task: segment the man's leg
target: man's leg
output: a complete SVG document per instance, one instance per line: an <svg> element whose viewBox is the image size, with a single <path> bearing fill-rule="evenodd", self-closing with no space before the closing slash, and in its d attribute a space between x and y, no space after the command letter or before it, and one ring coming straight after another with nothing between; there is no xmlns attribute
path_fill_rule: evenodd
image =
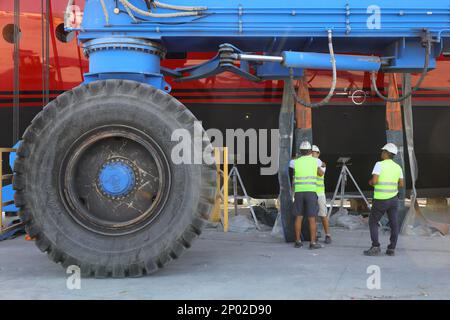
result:
<svg viewBox="0 0 450 320"><path fill-rule="evenodd" d="M295 217L295 226L294 224L295 230L295 234L296 242L300 242L301 240L301 234L302 224L303 216L300 215Z"/></svg>
<svg viewBox="0 0 450 320"><path fill-rule="evenodd" d="M325 233L328 237L329 236L331 235L329 227L329 221L327 217L325 216L326 217L321 217L322 224L324 228Z"/></svg>
<svg viewBox="0 0 450 320"><path fill-rule="evenodd" d="M327 216L326 196L324 194L318 196L318 205L319 209L318 211L318 215L321 219L325 234L325 242L326 244L330 244L332 242L331 237L329 226L329 222Z"/></svg>
<svg viewBox="0 0 450 320"><path fill-rule="evenodd" d="M314 242L315 244L317 239L316 235L317 237L316 231L317 233L316 218L315 216L309 216L308 219L309 223L310 235L310 243L314 244Z"/></svg>
<svg viewBox="0 0 450 320"><path fill-rule="evenodd" d="M371 256L377 256L381 254L380 245L378 238L378 224L381 218L386 210L386 201L382 200L374 200L372 206L371 212L369 218L369 225L372 244L371 248L365 251L364 250L364 255Z"/></svg>
<svg viewBox="0 0 450 320"><path fill-rule="evenodd" d="M318 204L318 195L314 192L309 192L305 198L306 202L305 203L305 215L308 217L310 233L310 249L318 249L323 247L315 241L317 241L317 229L316 220L318 213L319 209Z"/></svg>
<svg viewBox="0 0 450 320"><path fill-rule="evenodd" d="M319 195L318 198L318 208L319 208L318 212L318 216L320 217L324 228L325 234L329 236L330 235L329 224L327 217L326 197L325 195Z"/></svg>
<svg viewBox="0 0 450 320"><path fill-rule="evenodd" d="M388 249L395 250L398 238L399 232L398 211L398 200L399 199L395 198L391 200L390 199L391 204L387 211L387 213L389 221L391 231L390 242Z"/></svg>
<svg viewBox="0 0 450 320"><path fill-rule="evenodd" d="M302 245L301 242L301 238L302 222L303 218L302 214L304 210L303 199L303 195L300 193L295 193L295 199L293 209L293 213L295 217L294 228L295 238L295 242L294 246L299 249Z"/></svg>
<svg viewBox="0 0 450 320"><path fill-rule="evenodd" d="M378 224L382 217L385 212L384 207L384 201L382 200L374 200L373 203L370 215L369 216L369 222L370 234L372 242L372 246L375 247L380 247L380 245L378 235L378 230L379 226Z"/></svg>

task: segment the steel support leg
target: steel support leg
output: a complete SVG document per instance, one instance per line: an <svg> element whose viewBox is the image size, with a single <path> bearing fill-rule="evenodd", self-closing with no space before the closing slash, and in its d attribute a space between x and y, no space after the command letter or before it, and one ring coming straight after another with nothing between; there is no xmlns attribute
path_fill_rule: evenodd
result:
<svg viewBox="0 0 450 320"><path fill-rule="evenodd" d="M444 235L448 234L450 228L450 224L439 223L430 220L423 215L417 203L417 194L415 185L418 175L418 167L414 149L413 113L412 108L412 98L408 98L404 102L403 106L404 110L404 125L410 166L411 182L411 202L409 210L402 224L401 231L403 234L407 233L408 226L414 226L416 217L418 217L430 227L432 227L440 231ZM403 83L405 92L411 90L411 74L405 74Z"/></svg>
<svg viewBox="0 0 450 320"><path fill-rule="evenodd" d="M280 192L279 196L281 217L282 225L286 241L291 242L295 240L294 227L294 218L292 214L293 200L290 177L289 176L289 162L292 156L292 152L294 119L294 101L289 89L289 83L285 82L282 102L279 119L279 131L280 135L279 146L279 170L278 175Z"/></svg>
<svg viewBox="0 0 450 320"><path fill-rule="evenodd" d="M294 149L295 151L299 150L300 145L302 141L313 141L312 124L312 110L296 102L295 107L295 113L296 125L294 139ZM299 80L299 86L297 94L306 102L311 103L308 85L307 80L305 76Z"/></svg>
<svg viewBox="0 0 450 320"><path fill-rule="evenodd" d="M404 142L402 117L401 106L401 102L386 102L386 120L388 126L386 132L386 139L388 143L393 143L398 146L399 153L396 156L394 160L396 162L405 170ZM394 99L399 99L398 82L398 74L388 74L389 80L388 97ZM406 183L404 187L399 189L399 207L400 223L403 222L405 211Z"/></svg>
<svg viewBox="0 0 450 320"><path fill-rule="evenodd" d="M418 169L417 162L414 151L413 123L412 102L412 98L410 97L403 102L404 123L404 127L406 139L408 156L409 157L411 186L411 201L410 208L405 218L401 230L404 234L408 225L414 225L416 213L415 206L416 208L416 199L417 195L415 185L417 179ZM405 74L403 78L403 91L407 90L411 90L411 74Z"/></svg>

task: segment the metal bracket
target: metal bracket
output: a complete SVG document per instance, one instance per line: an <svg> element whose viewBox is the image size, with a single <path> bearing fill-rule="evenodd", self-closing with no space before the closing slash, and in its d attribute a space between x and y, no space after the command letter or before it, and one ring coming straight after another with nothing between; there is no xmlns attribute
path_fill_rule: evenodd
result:
<svg viewBox="0 0 450 320"><path fill-rule="evenodd" d="M167 74L176 78L175 81L180 82L200 79L213 76L225 72L231 72L236 74L251 81L260 82L261 78L256 76L250 72L250 64L242 60L240 67L237 67L234 63L238 61L236 53L242 53L242 51L230 44L222 44L219 48L218 54L213 58L201 64L184 68L178 68L172 71L164 70ZM189 74L184 76L187 72Z"/></svg>

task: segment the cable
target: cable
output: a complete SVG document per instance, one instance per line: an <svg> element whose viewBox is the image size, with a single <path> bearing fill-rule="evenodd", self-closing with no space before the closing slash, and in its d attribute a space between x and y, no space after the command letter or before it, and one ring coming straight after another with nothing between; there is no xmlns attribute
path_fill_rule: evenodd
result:
<svg viewBox="0 0 450 320"><path fill-rule="evenodd" d="M125 5L124 6L124 7L128 15L130 16L134 23L138 23L138 21L131 11L129 7Z"/></svg>
<svg viewBox="0 0 450 320"><path fill-rule="evenodd" d="M69 20L71 16L71 9L74 3L74 0L69 0L67 5L66 8L64 16L64 24L66 28L70 27L69 22Z"/></svg>
<svg viewBox="0 0 450 320"><path fill-rule="evenodd" d="M128 8L129 9L143 16L146 16L156 18L171 18L178 17L195 16L202 15L202 12L200 11L178 12L176 13L168 13L158 14L150 12L148 12L137 7L132 4L127 0L119 0L126 9Z"/></svg>
<svg viewBox="0 0 450 320"><path fill-rule="evenodd" d="M332 38L332 31L328 29L328 43L331 60L333 74L332 83L330 90L326 97L321 101L317 103L309 103L303 100L296 94L295 90L294 79L294 75L293 68L290 68L290 89L293 96L296 102L306 107L312 108L316 108L324 105L328 103L331 99L334 94L336 88L337 82L337 69Z"/></svg>
<svg viewBox="0 0 450 320"><path fill-rule="evenodd" d="M154 5L161 8L176 10L183 11L202 11L207 10L207 7L200 7L182 6L173 5L162 3L163 2L154 1Z"/></svg>
<svg viewBox="0 0 450 320"><path fill-rule="evenodd" d="M419 89L423 81L427 75L428 74L428 70L431 52L431 42L427 40L426 51L424 66L421 76L414 87L405 95L404 96L397 99L384 96L378 89L376 81L376 72L372 72L371 75L371 81L372 87L377 95L377 96L386 101L395 103L397 102L401 102L407 99L412 96L413 93Z"/></svg>
<svg viewBox="0 0 450 320"><path fill-rule="evenodd" d="M106 24L107 25L109 25L109 16L104 0L100 0L100 1L105 18Z"/></svg>

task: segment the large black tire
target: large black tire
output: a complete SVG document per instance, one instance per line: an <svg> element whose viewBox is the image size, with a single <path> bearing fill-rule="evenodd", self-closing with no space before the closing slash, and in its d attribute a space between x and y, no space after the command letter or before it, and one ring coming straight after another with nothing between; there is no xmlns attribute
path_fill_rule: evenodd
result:
<svg viewBox="0 0 450 320"><path fill-rule="evenodd" d="M139 229L134 225L123 232L105 229L105 234L82 223L71 214L64 197L66 185L61 192L63 164L72 145L84 134L100 127L114 125L131 127L152 138L166 157L170 159L172 147L177 143L170 140L173 130L182 128L192 132L195 118L186 107L169 95L150 86L133 81L107 80L79 86L63 94L50 103L35 118L25 132L19 149L14 167L15 204L20 208L20 216L26 223L26 231L36 239L36 244L40 250L47 253L50 259L66 268L71 265L79 266L83 276L108 277L137 277L155 272L169 261L179 257L200 233L211 210L215 196L216 177L214 164L175 164L169 160L168 173L172 179L164 202L152 218L142 219ZM213 152L209 140L205 138L202 142L203 149ZM110 199L119 205L127 199ZM79 172L76 179L84 179L84 172Z"/></svg>

